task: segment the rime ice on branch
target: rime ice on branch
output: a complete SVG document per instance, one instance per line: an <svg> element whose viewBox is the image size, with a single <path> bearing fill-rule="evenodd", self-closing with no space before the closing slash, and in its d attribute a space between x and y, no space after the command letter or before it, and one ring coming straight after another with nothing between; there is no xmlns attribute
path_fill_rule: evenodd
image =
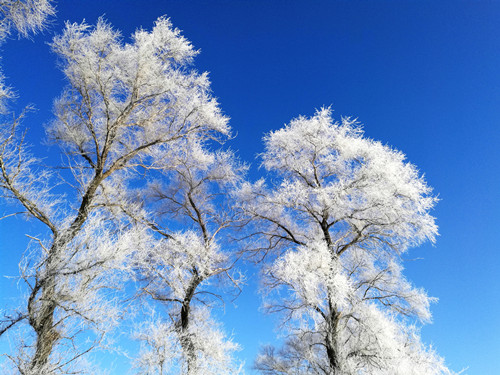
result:
<svg viewBox="0 0 500 375"><path fill-rule="evenodd" d="M54 15L54 9L51 1L47 0L2 0L0 3L0 40L4 40L7 36L13 32L17 32L22 37L26 37L37 32L45 27L49 17Z"/></svg>
<svg viewBox="0 0 500 375"><path fill-rule="evenodd" d="M245 211L254 222L254 238L260 240L258 247L274 261L263 269L265 287L269 290L267 297L267 310L283 315L283 326L288 334L285 346L279 350L269 347L265 348L256 361L256 368L265 374L444 374L448 372L440 357L420 343L416 329L411 323L413 318L425 323L431 319L429 305L432 301L423 290L415 287L402 275L401 254L424 241L433 241L438 231L430 212L437 200L415 166L405 161L404 154L363 136L361 128L351 119L343 118L340 123L333 121L330 109L321 109L311 118L299 117L283 128L266 135L262 164L272 176L272 184L269 188L263 180L244 186L239 193Z"/></svg>

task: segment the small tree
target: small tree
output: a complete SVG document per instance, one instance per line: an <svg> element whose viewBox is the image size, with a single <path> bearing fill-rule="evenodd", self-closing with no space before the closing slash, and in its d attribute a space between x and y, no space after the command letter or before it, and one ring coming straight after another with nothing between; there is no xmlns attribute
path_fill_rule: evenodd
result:
<svg viewBox="0 0 500 375"><path fill-rule="evenodd" d="M150 184L146 202L157 221L140 220L151 228L156 238L148 242L152 245L140 252L136 259L143 285L141 289L144 294L163 304L168 312L168 318L147 324L138 337L143 343L143 350L137 364L144 374L153 372L160 374L217 375L241 373L231 354L239 347L223 334L210 312L214 300L222 300L222 294L228 285L239 289L242 279L233 269L236 257L226 233L237 220L231 206L229 193L241 180L245 167L238 165L232 152L211 152L196 145L183 149L187 151L167 165L162 165L163 178ZM168 228L174 225L172 218L177 219L184 229L175 231Z"/></svg>
<svg viewBox="0 0 500 375"><path fill-rule="evenodd" d="M109 326L104 320L115 315L107 306L106 290L117 285L112 282L127 255L144 239L141 231L132 227L125 216L117 217L113 208L117 205L135 172L159 162L168 163L188 142L193 145L228 132L227 119L221 115L217 102L211 97L207 74L199 74L189 67L197 51L166 18L159 18L151 32L139 30L133 34L131 44L123 44L121 34L101 19L94 28L86 24L67 24L63 34L54 38L52 48L60 56L62 68L69 84L55 104L56 119L46 129L51 140L60 146L68 161L65 179L42 168L26 148L17 120L3 127L0 142L0 186L5 196L19 206L28 217L35 218L47 228L49 236L35 240L38 245L22 263L22 277L26 282L29 294L24 308L3 322L1 334L20 322L28 322L34 341L25 340L23 353L12 359L22 374L64 373L74 360L98 343ZM77 339L77 333L92 328L99 333L94 344L84 348ZM64 182L74 190L67 190L66 196L56 195L53 189ZM106 314L95 310L96 305L106 309ZM68 350L54 351L62 345L67 345Z"/></svg>
<svg viewBox="0 0 500 375"><path fill-rule="evenodd" d="M246 211L255 221L255 236L260 236L261 249L273 256L274 261L264 268L264 284L268 292L268 311L282 313L284 327L288 333L285 345L279 352L271 347L265 348L256 361L256 368L266 374L440 374L448 372L440 358L421 344L410 317L425 322L430 320L429 304L432 300L420 289L414 287L402 276L401 255L409 248L428 240L433 242L438 230L429 212L437 201L413 164L405 163L403 154L379 143L363 137L360 127L349 118L343 118L340 123L332 121L330 109L321 109L311 118L299 117L280 130L272 132L265 137L265 150L262 156L263 166L274 175L272 187L268 189L263 180L244 186L240 193Z"/></svg>

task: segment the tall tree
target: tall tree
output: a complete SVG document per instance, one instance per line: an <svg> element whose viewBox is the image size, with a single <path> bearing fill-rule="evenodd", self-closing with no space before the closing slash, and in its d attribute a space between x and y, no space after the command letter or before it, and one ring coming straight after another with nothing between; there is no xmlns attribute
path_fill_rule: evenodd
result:
<svg viewBox="0 0 500 375"><path fill-rule="evenodd" d="M321 109L311 118L299 117L283 128L266 135L262 164L273 176L271 188L262 179L253 185L247 184L241 189L240 196L245 202L243 207L255 222L255 237L260 237L260 249L272 256L273 262L264 268L264 284L268 292L267 307L270 312L280 312L283 317L283 327L287 333L285 346L280 350L266 347L256 361L255 367L265 374L436 374L449 373L440 358L420 343L412 318L426 323L431 317L429 305L432 300L423 290L414 287L402 274L401 256L409 248L428 240L433 242L438 230L429 212L437 201L415 166L407 162L402 153L363 136L361 128L351 119L343 118L340 123L333 121L330 109Z"/></svg>
<svg viewBox="0 0 500 375"><path fill-rule="evenodd" d="M142 327L147 330L137 334L143 343L143 350L137 364L143 373L203 375L238 374L241 370L232 357L232 352L239 347L225 336L211 315L214 300L223 300L222 294L239 289L243 278L234 270L235 258L234 245L228 238L227 231L237 222L229 194L241 180L245 167L238 164L232 152L224 151L211 152L195 145L194 149L186 146L187 152L162 167L163 178L149 185L149 200L156 222L147 221L148 226L152 229L157 239L148 242L153 245L138 254L137 263L143 283L142 292L153 299L162 303L168 312L168 318L158 319ZM182 226L181 230L173 231L169 227L174 225L171 218L176 218Z"/></svg>
<svg viewBox="0 0 500 375"><path fill-rule="evenodd" d="M27 149L17 120L3 127L0 142L0 185L4 195L20 207L27 216L37 219L47 228L48 236L35 240L37 244L24 262L22 276L29 289L25 307L4 322L1 333L21 322L27 322L34 340L23 343L23 352L13 360L21 374L66 373L67 366L89 349L77 340L77 333L88 328L104 332L108 326L102 320L112 315L110 308L106 314L95 312L96 305L105 308L106 304L97 302L113 284L110 272L120 265L141 238L141 231L131 226L126 217L117 217L114 208L135 172L161 162L165 163L179 153L187 142L193 145L229 132L227 119L221 114L216 101L211 95L207 73L199 74L190 67L196 52L192 46L166 18L159 18L151 31L139 30L132 35L130 43L123 43L121 35L101 18L94 28L86 24L67 24L62 34L54 38L52 48L60 57L62 70L69 84L55 104L56 119L46 128L50 139L60 147L69 162L64 166L70 173L55 175L40 166ZM53 189L60 184L67 184L66 196L58 195ZM69 350L55 351L64 344Z"/></svg>

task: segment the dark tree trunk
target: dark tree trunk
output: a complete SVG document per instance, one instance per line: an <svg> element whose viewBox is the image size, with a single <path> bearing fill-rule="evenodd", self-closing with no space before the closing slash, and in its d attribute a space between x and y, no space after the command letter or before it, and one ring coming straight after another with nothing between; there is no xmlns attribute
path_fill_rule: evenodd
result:
<svg viewBox="0 0 500 375"><path fill-rule="evenodd" d="M196 289L203 279L198 274L197 270L193 268L193 276L184 298L180 313L180 319L178 322L180 337L180 343L186 359L188 375L196 368L196 352L195 345L188 331L190 320L190 305Z"/></svg>
<svg viewBox="0 0 500 375"><path fill-rule="evenodd" d="M33 369L40 368L47 364L49 357L52 352L54 347L60 336L58 332L54 327L54 313L57 305L55 299L55 281L54 277L46 279L41 292L40 305L38 311L34 311L34 306L31 306L29 310L31 310L30 323L34 329L37 336L36 347L34 355L31 362L31 368ZM32 303L36 303L34 299Z"/></svg>
<svg viewBox="0 0 500 375"><path fill-rule="evenodd" d="M325 344L331 375L335 375L340 374L340 361L338 349L338 342L337 338L338 334L338 324L340 319L341 313L336 311L332 309L328 317L327 326L327 331L325 339Z"/></svg>

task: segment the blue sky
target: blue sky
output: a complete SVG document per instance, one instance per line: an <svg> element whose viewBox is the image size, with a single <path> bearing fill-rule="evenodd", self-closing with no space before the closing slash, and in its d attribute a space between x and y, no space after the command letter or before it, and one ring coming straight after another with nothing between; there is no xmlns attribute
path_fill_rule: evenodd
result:
<svg viewBox="0 0 500 375"><path fill-rule="evenodd" d="M281 126L300 114L312 115L317 107L332 105L335 116L355 116L363 123L367 135L403 151L422 172L441 200L434 212L441 231L435 246L426 245L410 251L410 257L424 259L406 264L408 278L440 300L433 306L434 324L422 328L424 342L432 343L453 370L469 367L468 374L491 375L500 373L500 255L497 237L500 232L500 105L500 1L259 1L217 0L207 1L61 0L57 6L57 17L47 31L29 40L10 40L2 46L2 65L9 82L18 92L17 106L33 103L38 109L25 123L30 128L29 139L38 155L57 159L57 148L40 145L43 134L43 124L51 120L52 103L64 84L62 75L57 69L55 56L46 44L60 30L65 20L94 22L103 14L126 38L137 27L150 28L156 18L166 14L201 53L195 60L196 68L210 72L212 88L238 137L230 144L246 162L254 162L250 178L260 176L254 156L262 150L261 135ZM272 320L259 313L255 284L253 280L235 303L239 307L227 306L226 327L244 347L241 357L251 363L259 345L273 338ZM28 227L19 220L0 221L0 275L15 275ZM13 283L5 279L0 282L0 298L13 295Z"/></svg>

